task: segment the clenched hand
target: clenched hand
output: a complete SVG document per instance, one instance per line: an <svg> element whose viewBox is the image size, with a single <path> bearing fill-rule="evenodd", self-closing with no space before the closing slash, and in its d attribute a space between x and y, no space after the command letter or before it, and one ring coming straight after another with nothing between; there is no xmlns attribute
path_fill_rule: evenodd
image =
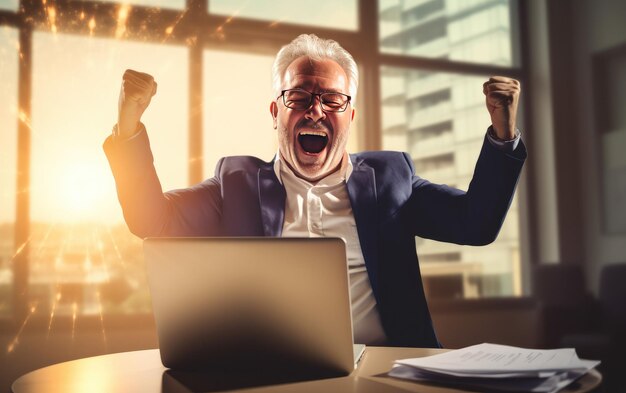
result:
<svg viewBox="0 0 626 393"><path fill-rule="evenodd" d="M128 137L133 135L136 131L141 119L142 115L148 106L152 97L156 94L157 88L157 84L152 76L148 74L128 69L124 74L119 98L118 109L118 132L121 137Z"/></svg>
<svg viewBox="0 0 626 393"><path fill-rule="evenodd" d="M492 125L497 137L503 140L512 140L515 136L516 118L520 92L520 84L518 80L502 76L491 76L488 81L483 84L483 92L486 97L486 105L491 117Z"/></svg>

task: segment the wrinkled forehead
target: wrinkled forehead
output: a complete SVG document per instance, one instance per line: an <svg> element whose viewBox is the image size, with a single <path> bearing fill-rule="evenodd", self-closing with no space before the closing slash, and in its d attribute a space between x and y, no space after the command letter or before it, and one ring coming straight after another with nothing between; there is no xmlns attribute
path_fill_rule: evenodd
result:
<svg viewBox="0 0 626 393"><path fill-rule="evenodd" d="M336 62L330 59L314 60L306 56L302 56L295 60L287 67L283 81L282 89L297 88L302 88L313 92L322 91L326 91L339 92L348 94L349 88L348 78L342 67Z"/></svg>

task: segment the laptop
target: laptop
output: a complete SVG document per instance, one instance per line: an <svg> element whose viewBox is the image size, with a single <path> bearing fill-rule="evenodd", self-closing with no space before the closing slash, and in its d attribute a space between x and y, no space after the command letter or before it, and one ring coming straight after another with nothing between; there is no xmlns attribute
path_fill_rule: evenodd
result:
<svg viewBox="0 0 626 393"><path fill-rule="evenodd" d="M353 339L345 242L337 238L269 238L265 237L233 238L219 237L215 238L149 238L144 241L144 253L162 364L169 369L182 371L209 370L230 374L255 372L263 374L290 375L306 378L328 377L346 375L353 371L364 350L364 345L353 346Z"/></svg>

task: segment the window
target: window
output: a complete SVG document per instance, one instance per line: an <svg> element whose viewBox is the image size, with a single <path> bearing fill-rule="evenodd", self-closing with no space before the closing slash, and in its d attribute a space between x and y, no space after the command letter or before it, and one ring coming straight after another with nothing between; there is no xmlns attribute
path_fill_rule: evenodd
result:
<svg viewBox="0 0 626 393"><path fill-rule="evenodd" d="M295 2L290 0L259 0L255 1L239 0L209 0L209 11L213 14L239 18L247 18L268 21L271 27L284 23L350 30L358 30L357 9L357 0L343 0L339 1L329 0L318 0L314 1L308 0Z"/></svg>
<svg viewBox="0 0 626 393"><path fill-rule="evenodd" d="M143 265L141 242L126 229L116 195L113 179L101 145L117 118L116 104L123 70L130 68L150 73L157 81L159 88L143 118L150 136L157 169L164 190L186 186L188 133L187 124L187 56L186 48L43 32L36 32L34 38L32 121L31 214L31 247L29 293L31 300L43 314L121 314L149 312L150 306Z"/></svg>
<svg viewBox="0 0 626 393"><path fill-rule="evenodd" d="M127 5L163 8L177 9L182 10L185 8L186 0L127 0L123 1L109 0L98 0L95 2L108 3L119 3ZM87 0L80 0L83 1L89 1Z"/></svg>
<svg viewBox="0 0 626 393"><path fill-rule="evenodd" d="M0 0L0 10L7 10L17 12L19 3L19 0Z"/></svg>
<svg viewBox="0 0 626 393"><path fill-rule="evenodd" d="M0 78L3 82L3 87L0 91L0 241L0 317L10 315L12 307L13 275L13 257L19 248L14 243L14 233L16 197L17 129L18 108L17 93L18 69L18 35L16 29L1 27L0 32Z"/></svg>
<svg viewBox="0 0 626 393"><path fill-rule="evenodd" d="M218 158L228 155L254 155L266 161L271 160L278 150L276 132L273 128L269 108L270 102L274 99L271 84L270 72L273 60L272 56L236 53L210 50L204 52L204 105L205 109L204 124L204 174L206 178L213 175ZM237 70L235 73L228 70Z"/></svg>
<svg viewBox="0 0 626 393"><path fill-rule="evenodd" d="M387 53L402 54L410 56L447 59L456 61L508 66L515 64L513 51L516 47L512 41L513 36L511 26L511 0L482 0L460 1L426 0L379 0L380 51Z"/></svg>

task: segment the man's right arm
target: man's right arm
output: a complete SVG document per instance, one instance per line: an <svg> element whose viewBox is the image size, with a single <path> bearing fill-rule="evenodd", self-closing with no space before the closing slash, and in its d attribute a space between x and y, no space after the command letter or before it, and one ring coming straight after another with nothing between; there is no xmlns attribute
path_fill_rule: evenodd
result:
<svg viewBox="0 0 626 393"><path fill-rule="evenodd" d="M169 236L219 236L219 224L221 217L221 203L219 179L214 177L192 187L163 193L153 162L147 132L142 128L137 136L128 140L117 141L110 135L103 146L115 179L118 198L122 208L125 220L131 232L140 237Z"/></svg>
<svg viewBox="0 0 626 393"><path fill-rule="evenodd" d="M214 236L219 234L219 223L221 215L221 203L219 178L212 178L190 188L163 193L154 165L147 133L140 121L142 115L156 91L156 83L150 75L126 70L120 93L118 122L115 128L118 134L109 136L103 146L115 179L118 197L123 210L125 220L131 231L139 237L158 236Z"/></svg>

